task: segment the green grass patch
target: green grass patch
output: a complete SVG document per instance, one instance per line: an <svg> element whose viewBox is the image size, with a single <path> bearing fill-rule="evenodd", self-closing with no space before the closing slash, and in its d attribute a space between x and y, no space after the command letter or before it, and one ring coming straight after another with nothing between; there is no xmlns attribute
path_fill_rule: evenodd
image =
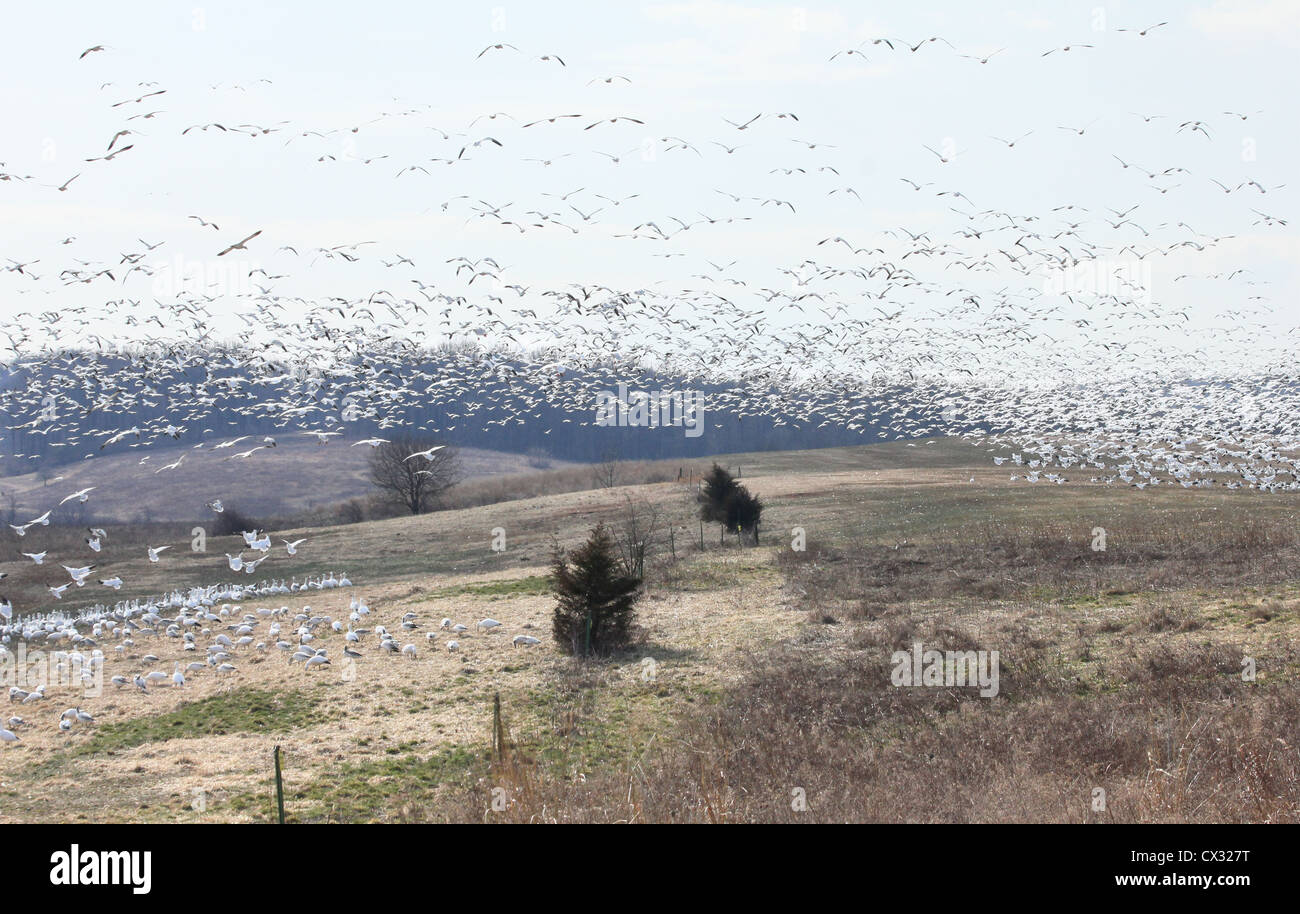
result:
<svg viewBox="0 0 1300 914"><path fill-rule="evenodd" d="M101 725L90 739L70 750L69 755L75 757L117 752L148 744L170 740L244 732L257 733L278 733L318 725L322 719L315 700L302 691L279 693L263 690L238 690L183 704L172 712Z"/></svg>
<svg viewBox="0 0 1300 914"><path fill-rule="evenodd" d="M447 785L464 785L485 774L488 768L487 752L454 745L423 758L413 754L402 754L355 764L344 764L302 788L286 789L286 822L324 822L358 823L387 821L397 818L402 806L429 805L437 788ZM271 819L271 790L266 800L256 798L245 804L244 809L261 818ZM413 744L404 743L397 747L399 751Z"/></svg>
<svg viewBox="0 0 1300 914"><path fill-rule="evenodd" d="M551 584L549 576L541 575L533 575L522 578L491 581L479 584L465 584L444 588L435 592L434 597L448 597L465 595L474 596L487 596L544 595L550 592Z"/></svg>

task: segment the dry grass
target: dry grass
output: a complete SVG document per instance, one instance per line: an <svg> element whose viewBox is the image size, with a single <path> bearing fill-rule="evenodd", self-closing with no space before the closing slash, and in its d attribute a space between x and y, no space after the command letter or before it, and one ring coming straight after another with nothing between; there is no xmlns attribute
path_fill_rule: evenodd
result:
<svg viewBox="0 0 1300 914"><path fill-rule="evenodd" d="M71 503L55 511L55 518L81 527L83 522L131 524L207 519L204 502L219 497L241 506L249 514L263 520L298 516L321 524L342 500L367 497L373 490L368 480L369 447L351 447L344 437L321 447L314 439L291 433L279 435L277 447L259 451L247 459L231 459L231 455L257 445L263 436L255 435L231 448L218 451L185 447L125 447L53 469L54 478L48 480L35 473L5 477L0 485L0 509L7 513L12 505L19 524L47 510L67 494L91 486L97 487L86 504ZM504 474L525 476L534 471L526 456L472 448L460 448L460 459L467 483ZM183 457L181 465L174 470L157 471ZM564 461L551 461L559 469L572 465ZM222 440L213 436L208 448Z"/></svg>
<svg viewBox="0 0 1300 914"><path fill-rule="evenodd" d="M349 526L278 531L309 538L299 557L267 560L268 578L346 569L373 609L369 622L396 630L404 612L416 612L417 660L381 655L369 637L353 677L339 667L308 675L277 653L240 652L228 679L201 672L182 690L115 690L87 703L69 690L15 711L37 724L1 751L0 821L268 821L271 817L270 749L285 746L287 809L293 821L1296 821L1300 816L1300 761L1294 743L1300 716L1300 591L1295 576L1294 498L1218 492L1132 492L1083 486L1030 488L936 447L905 467L888 464L913 455L890 445L888 453L844 448L792 471L785 454L745 465L745 482L768 503L763 548L718 547L714 529L700 552L690 487L670 482L554 494ZM617 521L626 493L655 503L679 530L677 561L660 552L639 609L640 641L625 654L582 664L559 655L548 642L527 650L510 647L514 633L547 635L550 601L538 584L553 543L575 544L596 521ZM929 648L999 650L1001 692L991 700L963 688L900 688L890 685L893 652L920 640ZM178 581L227 579L220 540L204 556L177 549L158 567L122 544L126 530L106 544L104 566L147 593ZM185 656L169 638L141 639L134 649L110 658L107 674L170 667ZM464 637L459 655L423 637L444 615L469 624L490 614L505 631ZM247 603L342 618L352 592L338 591ZM57 713L80 702L96 715L96 725L58 732ZM788 532L797 525L809 532L807 552L790 551ZM493 736L493 699L500 695L506 734ZM1109 531L1104 554L1089 548L1094 525ZM320 641L339 662L342 636L326 632ZM492 529L506 529L507 552L491 551ZM1242 680L1243 658L1257 663L1257 681ZM1091 809L1096 787L1106 790L1106 810Z"/></svg>
<svg viewBox="0 0 1300 914"><path fill-rule="evenodd" d="M724 692L720 702L691 716L630 764L568 782L535 767L498 773L514 799L503 819L514 821L860 822L1300 822L1300 749L1294 737L1300 718L1294 627L1260 647L1258 680L1242 681L1244 650L1231 628L1195 638L1174 629L1107 636L1095 631L1072 632L1067 613L1023 625L1024 606L982 613L976 625L955 624L947 611L895 606L881 619L812 628L776 647L745 656L742 679ZM995 700L984 699L970 688L898 688L890 684L891 653L918 641L938 650L998 649L1001 661L1001 691ZM1105 791L1105 808L1092 808L1096 789Z"/></svg>
<svg viewBox="0 0 1300 914"><path fill-rule="evenodd" d="M830 606L852 601L860 614L870 614L872 605L903 600L975 597L980 599L1099 598L1137 592L1270 585L1292 580L1300 557L1300 533L1288 518L1223 520L1217 513L1213 524L1172 525L1157 518L1111 531L1103 550L1094 550L1090 531L1075 524L1054 524L1032 521L1013 529L1003 524L986 524L948 531L916 543L900 541L891 545L858 543L838 549L816 541L803 552L784 550L778 557L794 588L816 606Z"/></svg>

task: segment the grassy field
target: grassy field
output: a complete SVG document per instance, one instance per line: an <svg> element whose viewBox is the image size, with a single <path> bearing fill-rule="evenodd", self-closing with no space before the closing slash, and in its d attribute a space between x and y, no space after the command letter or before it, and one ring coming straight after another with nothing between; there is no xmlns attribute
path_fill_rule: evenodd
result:
<svg viewBox="0 0 1300 914"><path fill-rule="evenodd" d="M766 504L761 546L719 545L717 528L699 530L690 480L708 463L689 464L684 480L563 493L362 524L275 532L308 541L292 560L280 549L257 578L347 572L357 587L250 601L234 613L284 606L301 613L345 619L353 596L371 606L368 628L383 625L417 647L415 659L382 653L368 634L356 662L344 662L342 635L316 630L334 663L309 673L277 651L237 650L232 675L197 672L183 688L107 688L98 699L54 688L46 701L10 707L31 724L0 749L0 821L272 821L272 748L283 746L287 817L293 821L1300 821L1299 540L1296 497L1245 492L1015 483L980 450L948 441L721 457ZM551 643L546 563L554 544L575 545L598 520L619 524L630 499L655 505L674 533L657 548L639 609L638 643L622 654L585 663L565 658ZM917 641L941 650L997 650L1002 670L999 695L983 699L973 687L893 687L891 655ZM236 541L213 539L204 554L179 546L152 566L132 543L106 546L103 566L143 595L176 585L233 579L222 556ZM120 655L106 639L107 675L162 670L193 659L173 638L140 636ZM489 616L504 623L496 632L466 632L451 654L440 620L470 624ZM97 719L60 733L58 714L79 704ZM494 698L499 696L506 752L494 752ZM533 648L511 647L520 632L543 639ZM506 551L491 550L496 528L504 530ZM1106 550L1095 550L1096 528L1105 529ZM799 527L808 548L794 551Z"/></svg>

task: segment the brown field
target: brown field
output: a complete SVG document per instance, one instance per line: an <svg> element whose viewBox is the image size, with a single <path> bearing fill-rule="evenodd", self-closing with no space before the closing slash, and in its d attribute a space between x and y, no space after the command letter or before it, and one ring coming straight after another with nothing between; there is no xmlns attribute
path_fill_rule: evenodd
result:
<svg viewBox="0 0 1300 914"><path fill-rule="evenodd" d="M0 821L268 821L274 820L273 746L283 747L286 817L293 821L1300 821L1300 500L1250 492L1013 483L979 451L953 442L738 456L729 463L766 505L761 546L719 545L718 530L705 528L702 552L689 485L671 481L513 499L415 517L279 532L260 579L347 572L356 587L263 598L241 608L285 606L346 621L351 597L365 597L369 622L397 632L404 613L413 611L419 627L398 640L416 644L417 658L382 654L366 635L356 665L343 663L343 635L316 630L333 664L309 674L274 648L240 650L224 678L207 669L174 690L169 683L144 693L107 684L101 697L83 698L77 689L50 689L48 700L8 707L31 724L0 749ZM654 503L674 527L658 548L640 605L638 643L621 655L579 663L558 653L549 637L546 562L553 544L575 545L599 519L618 525L628 498ZM159 565L149 565L131 530L109 541L100 560L136 593L234 579L221 553L235 551L235 538L213 539L204 554L190 553L184 530ZM999 695L982 699L972 687L895 688L890 655L920 639L929 648L998 650L1002 674ZM159 670L196 659L171 638L140 636L121 656L105 640L106 676ZM495 633L465 633L460 654L446 651L447 635L426 639L444 617L470 625L487 616L502 621ZM58 717L70 706L93 712L96 721L59 732ZM494 740L493 697L499 696L506 742ZM543 640L533 648L512 648L510 638L523 632ZM291 560L277 539L308 538ZM493 528L505 529L507 551L490 549ZM1094 527L1105 527L1106 551L1093 551ZM790 549L801 526L807 550Z"/></svg>
<svg viewBox="0 0 1300 914"><path fill-rule="evenodd" d="M14 513L19 524L57 505L63 496L90 486L98 487L81 511L85 520L103 523L133 524L201 519L209 515L203 504L216 497L264 518L306 515L351 498L370 495L367 464L369 446L352 447L345 437L320 446L315 439L293 434L279 435L276 447L259 451L242 460L231 456L257 446L263 438L259 433L228 449L210 450L217 437L205 448L155 446L104 452L86 460L51 469L48 474L29 473L0 478L0 512ZM524 455L463 447L459 451L466 484L507 474L524 476L536 472ZM72 515L78 503L70 503L57 514L66 518ZM566 461L550 460L549 465L558 468L573 466ZM177 469L158 471L185 455Z"/></svg>

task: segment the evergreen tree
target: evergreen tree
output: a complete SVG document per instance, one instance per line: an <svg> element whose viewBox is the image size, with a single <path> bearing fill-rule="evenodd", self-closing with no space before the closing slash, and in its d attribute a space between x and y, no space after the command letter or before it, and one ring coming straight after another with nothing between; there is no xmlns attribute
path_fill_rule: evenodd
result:
<svg viewBox="0 0 1300 914"><path fill-rule="evenodd" d="M725 506L727 528L739 535L744 532L752 535L754 544L758 546L758 527L762 512L763 506L759 497L752 495L744 485L738 485L735 492L729 498Z"/></svg>
<svg viewBox="0 0 1300 914"><path fill-rule="evenodd" d="M553 636L561 651L579 656L608 651L626 645L641 581L623 572L613 538L602 523L594 528L587 542L569 555L557 551L553 561L552 582L557 598L553 619Z"/></svg>
<svg viewBox="0 0 1300 914"><path fill-rule="evenodd" d="M714 463L708 474L704 477L700 495L701 506L700 515L701 520L720 524L720 544L724 535L729 526L727 512L727 505L740 486L728 471Z"/></svg>

